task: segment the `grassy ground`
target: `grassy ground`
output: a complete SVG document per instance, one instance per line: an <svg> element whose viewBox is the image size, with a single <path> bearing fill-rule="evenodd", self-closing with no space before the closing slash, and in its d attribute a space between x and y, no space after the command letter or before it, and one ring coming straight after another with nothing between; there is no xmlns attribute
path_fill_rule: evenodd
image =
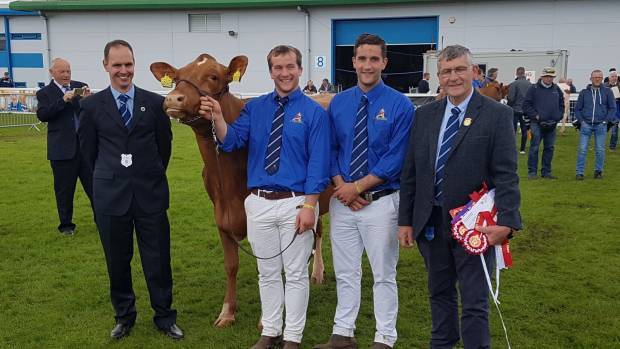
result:
<svg viewBox="0 0 620 349"><path fill-rule="evenodd" d="M214 228L211 206L201 183L201 164L190 128L175 123L173 158L168 172L171 191L172 254L174 279L174 305L179 311L178 323L186 332L186 339L176 344L156 332L150 319L152 315L137 252L133 263L134 279L139 317L131 337L119 342L111 342L108 335L113 323L104 258L85 193L80 189L77 194L74 217L79 229L74 237L65 237L56 232L57 219L53 195L51 170L45 156L45 134L25 129L0 129L0 313L0 348L216 348L248 348L257 338L256 324L260 313L255 264L251 258L242 255L239 276L239 309L236 326L222 330L211 326L220 310L225 284L222 251ZM501 306L514 348L620 348L619 253L618 214L620 174L620 153L608 153L603 181L592 181L593 154L590 150L586 181L574 181L577 136L572 129L558 138L553 167L559 180L522 181L521 186L523 199L522 212L525 228L513 241L514 268L502 274ZM428 348L430 322L424 267L416 249L401 252L398 277L400 302L398 348ZM303 348L325 341L330 334L336 299L329 246L326 242L326 284L312 287ZM361 349L370 346L374 332L370 270L365 262L362 308L357 323L357 334ZM505 347L502 330L496 312L492 308L492 333L495 348ZM520 155L520 176L526 177L525 156Z"/></svg>

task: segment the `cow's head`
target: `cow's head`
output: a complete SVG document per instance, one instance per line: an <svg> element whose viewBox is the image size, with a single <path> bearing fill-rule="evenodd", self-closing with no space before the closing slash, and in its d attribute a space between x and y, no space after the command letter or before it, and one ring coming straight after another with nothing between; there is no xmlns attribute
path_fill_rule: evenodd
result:
<svg viewBox="0 0 620 349"><path fill-rule="evenodd" d="M210 54L201 54L194 61L182 68L177 69L164 62L156 62L150 65L150 70L158 81L167 76L175 83L175 88L165 97L164 110L169 116L183 121L198 115L200 95L208 95L216 99L220 98L222 94L228 92L228 84L235 78L239 81L244 74L249 60L246 56L238 56L233 58L227 67L219 63Z"/></svg>

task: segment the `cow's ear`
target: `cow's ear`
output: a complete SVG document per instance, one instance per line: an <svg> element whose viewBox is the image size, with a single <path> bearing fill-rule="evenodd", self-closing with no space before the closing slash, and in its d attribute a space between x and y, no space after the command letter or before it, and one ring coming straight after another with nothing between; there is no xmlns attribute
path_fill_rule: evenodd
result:
<svg viewBox="0 0 620 349"><path fill-rule="evenodd" d="M150 65L150 69L154 76L158 81L160 81L166 76L167 76L173 80L177 77L176 76L177 69L173 67L169 64L164 62L155 62Z"/></svg>
<svg viewBox="0 0 620 349"><path fill-rule="evenodd" d="M227 75L227 81L230 82L234 80L236 81L240 81L246 70L248 62L248 56L241 55L233 58L228 66Z"/></svg>

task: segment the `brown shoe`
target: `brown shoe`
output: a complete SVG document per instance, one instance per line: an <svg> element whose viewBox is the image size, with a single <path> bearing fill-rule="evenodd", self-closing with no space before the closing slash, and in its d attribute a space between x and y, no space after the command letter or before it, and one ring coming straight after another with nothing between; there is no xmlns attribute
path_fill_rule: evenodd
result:
<svg viewBox="0 0 620 349"><path fill-rule="evenodd" d="M261 336L260 339L249 349L274 349L280 345L282 340L282 336L273 337L265 336Z"/></svg>
<svg viewBox="0 0 620 349"><path fill-rule="evenodd" d="M332 334L328 342L324 344L320 344L313 347L313 349L357 349L357 345L356 341L354 337L348 337L335 334Z"/></svg>
<svg viewBox="0 0 620 349"><path fill-rule="evenodd" d="M282 349L299 349L300 347L300 343L295 342L291 341L284 341L284 345L283 345Z"/></svg>
<svg viewBox="0 0 620 349"><path fill-rule="evenodd" d="M392 349L392 347L384 343L377 342L373 342L373 346L372 344L371 349Z"/></svg>

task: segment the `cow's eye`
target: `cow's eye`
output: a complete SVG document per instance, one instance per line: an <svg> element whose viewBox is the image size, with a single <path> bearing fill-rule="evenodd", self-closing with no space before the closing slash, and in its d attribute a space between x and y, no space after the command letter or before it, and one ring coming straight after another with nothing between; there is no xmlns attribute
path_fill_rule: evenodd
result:
<svg viewBox="0 0 620 349"><path fill-rule="evenodd" d="M217 81L218 79L219 78L215 75L211 75L209 78L214 81Z"/></svg>

